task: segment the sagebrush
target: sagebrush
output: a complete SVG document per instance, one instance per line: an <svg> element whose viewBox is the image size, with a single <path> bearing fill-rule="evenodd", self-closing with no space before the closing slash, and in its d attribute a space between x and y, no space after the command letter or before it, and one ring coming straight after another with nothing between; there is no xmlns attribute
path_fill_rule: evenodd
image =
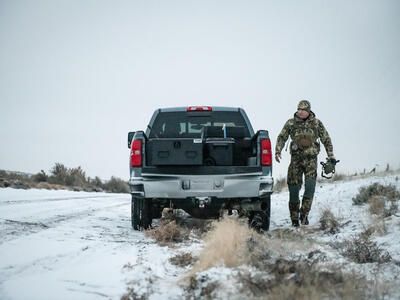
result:
<svg viewBox="0 0 400 300"><path fill-rule="evenodd" d="M177 224L176 220L167 220L161 222L159 226L148 230L146 232L147 235L155 239L159 243L163 245L169 245L173 243L181 242L189 237L189 232L186 228L182 227Z"/></svg>
<svg viewBox="0 0 400 300"><path fill-rule="evenodd" d="M356 236L351 239L343 241L343 242L338 244L337 248L338 247L342 254L357 263L383 263L391 261L391 257L389 253L385 250L378 246L376 242L372 241L370 236L372 232L372 227L366 231Z"/></svg>
<svg viewBox="0 0 400 300"><path fill-rule="evenodd" d="M370 185L365 187L360 188L359 192L352 200L354 205L361 205L369 202L369 200L373 197L383 197L387 198L389 201L398 201L400 198L400 192L397 190L395 186L391 185L383 185L379 183L374 183Z"/></svg>
<svg viewBox="0 0 400 300"><path fill-rule="evenodd" d="M335 234L335 233L339 232L340 223L339 222L337 218L332 212L330 209L324 209L321 214L321 216L319 220L321 230L322 230L331 234Z"/></svg>
<svg viewBox="0 0 400 300"><path fill-rule="evenodd" d="M80 166L72 168L68 168L64 164L56 163L47 175L44 170L32 175L25 173L0 170L0 187L7 187L28 189L29 188L61 189L64 188L76 191L99 192L104 191L116 193L129 193L129 187L127 182L117 177L111 177L110 180L103 182L98 176L93 179L87 176L85 171Z"/></svg>

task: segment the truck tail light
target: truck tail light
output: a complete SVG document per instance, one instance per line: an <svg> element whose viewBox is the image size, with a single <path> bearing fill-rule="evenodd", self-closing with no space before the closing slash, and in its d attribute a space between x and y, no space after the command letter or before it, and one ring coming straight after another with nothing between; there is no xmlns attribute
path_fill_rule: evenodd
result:
<svg viewBox="0 0 400 300"><path fill-rule="evenodd" d="M141 167L142 165L142 140L138 140L133 140L131 144L130 161L130 166L133 167Z"/></svg>
<svg viewBox="0 0 400 300"><path fill-rule="evenodd" d="M261 139L261 165L264 166L271 166L272 164L272 158L271 143L270 139Z"/></svg>
<svg viewBox="0 0 400 300"><path fill-rule="evenodd" d="M191 106L187 108L187 112L200 111L212 111L212 107L210 106Z"/></svg>

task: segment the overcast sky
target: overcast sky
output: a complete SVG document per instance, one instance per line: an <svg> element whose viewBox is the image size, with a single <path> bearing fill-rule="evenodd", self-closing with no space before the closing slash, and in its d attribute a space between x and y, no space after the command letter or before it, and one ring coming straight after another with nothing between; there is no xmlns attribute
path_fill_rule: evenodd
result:
<svg viewBox="0 0 400 300"><path fill-rule="evenodd" d="M400 1L324 1L219 1L215 0L189 1L28 1L0 0L0 169L34 172L47 171L58 161L70 167L82 166L89 176L99 176L106 180L112 175L127 179L129 150L126 145L127 131L144 130L154 110L160 107L199 105L240 106L246 110L255 130L268 129L274 145L283 124L294 114L299 99L310 99L313 110L326 126L332 138L336 157L341 160L338 172L353 172L364 168L371 169L377 164L382 168L388 163L400 168L399 114L400 110ZM282 164L274 164L276 176L284 176L291 156L284 151ZM326 157L324 150L321 159Z"/></svg>

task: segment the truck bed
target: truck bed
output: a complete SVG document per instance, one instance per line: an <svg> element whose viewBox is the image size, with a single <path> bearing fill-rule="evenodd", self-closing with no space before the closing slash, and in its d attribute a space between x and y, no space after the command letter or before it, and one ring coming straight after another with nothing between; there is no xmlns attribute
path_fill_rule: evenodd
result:
<svg viewBox="0 0 400 300"><path fill-rule="evenodd" d="M149 139L146 144L146 166L190 166L194 167L201 166L248 166L255 165L256 150L254 146L256 140L249 138L235 139L230 137L224 138L219 137L215 138L157 138Z"/></svg>

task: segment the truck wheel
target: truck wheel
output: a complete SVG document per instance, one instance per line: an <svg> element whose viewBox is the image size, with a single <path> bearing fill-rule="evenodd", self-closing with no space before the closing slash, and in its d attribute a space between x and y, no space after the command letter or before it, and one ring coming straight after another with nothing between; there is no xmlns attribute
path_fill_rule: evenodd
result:
<svg viewBox="0 0 400 300"><path fill-rule="evenodd" d="M271 197L269 194L267 197L263 197L262 200L262 208L265 214L265 219L263 225L263 229L264 231L268 231L270 226L271 208Z"/></svg>
<svg viewBox="0 0 400 300"><path fill-rule="evenodd" d="M132 195L131 204L131 218L132 228L135 230L140 230L140 215L138 207L138 197L136 197Z"/></svg>
<svg viewBox="0 0 400 300"><path fill-rule="evenodd" d="M133 230L148 229L151 225L152 221L151 212L151 201L150 199L146 199L142 197L134 196L132 194L131 207L131 221Z"/></svg>
<svg viewBox="0 0 400 300"><path fill-rule="evenodd" d="M261 203L262 210L258 211L252 211L249 216L249 226L259 232L262 230L264 231L268 231L270 226L270 196L260 198L262 205Z"/></svg>

